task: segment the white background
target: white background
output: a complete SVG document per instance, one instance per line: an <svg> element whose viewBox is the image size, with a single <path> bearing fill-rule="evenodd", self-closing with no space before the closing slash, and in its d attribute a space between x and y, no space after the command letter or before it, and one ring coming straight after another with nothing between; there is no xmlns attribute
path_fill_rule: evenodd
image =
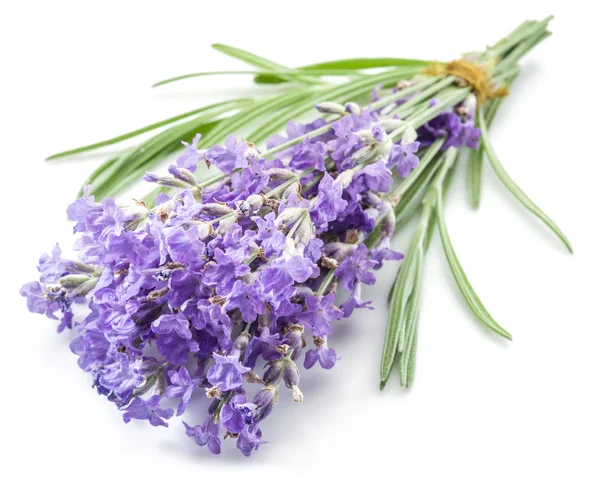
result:
<svg viewBox="0 0 600 486"><path fill-rule="evenodd" d="M2 484L129 484L136 479L148 484L213 484L250 481L254 484L348 484L352 479L414 485L599 484L599 382L600 360L598 224L598 107L597 30L590 2L396 2L305 2L266 2L2 2L0 9L0 131L2 167L2 344L1 348ZM520 76L491 130L496 150L511 175L563 229L575 246L571 257L556 239L509 195L486 166L481 210L473 211L467 203L464 168L459 169L447 206L447 221L454 246L474 287L495 318L514 335L513 343L501 341L474 320L457 290L436 237L426 261L415 388L405 393L394 378L383 393L378 390L379 359L386 319L385 298L396 267L378 273L378 284L367 293L379 310L357 312L351 320L341 322L329 342L344 357L331 372L315 369L302 375L305 403L293 404L286 393L263 429L270 442L247 460L226 440L223 455L214 457L188 440L176 420L168 430L137 423L126 425L112 405L96 395L68 349L68 335L56 335L54 323L28 312L17 291L22 283L36 278L36 258L59 242L68 249L72 234L64 212L83 179L110 151L60 164L46 164L43 158L53 152L96 141L199 106L208 101L249 91L251 78L205 78L152 91L150 84L166 77L200 70L245 69L244 65L209 49L214 41L242 47L291 66L342 57L391 56L447 60L496 41L526 18L541 18L553 12L557 17L551 27L555 34L527 57ZM396 241L396 249L406 248L406 237Z"/></svg>

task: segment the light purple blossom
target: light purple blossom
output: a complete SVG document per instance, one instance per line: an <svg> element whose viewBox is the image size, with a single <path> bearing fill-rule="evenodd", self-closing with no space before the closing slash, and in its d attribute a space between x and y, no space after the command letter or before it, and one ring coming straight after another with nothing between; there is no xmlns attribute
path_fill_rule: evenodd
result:
<svg viewBox="0 0 600 486"><path fill-rule="evenodd" d="M131 419L144 420L148 420L152 426L161 426L168 427L168 423L164 421L169 419L173 416L174 412L171 408L162 408L159 406L161 399L160 395L155 395L147 400L137 397L129 404L123 416L124 423L129 423Z"/></svg>
<svg viewBox="0 0 600 486"><path fill-rule="evenodd" d="M343 312L334 305L335 297L335 293L331 292L325 296L319 298L308 294L305 299L306 310L299 317L299 322L312 330L314 336L322 337L330 334L332 330L331 321L339 319L343 316Z"/></svg>
<svg viewBox="0 0 600 486"><path fill-rule="evenodd" d="M237 357L224 356L214 353L213 356L215 363L208 371L207 378L213 386L217 386L223 391L228 391L239 387L244 383L243 375L250 370L250 368L243 366Z"/></svg>
<svg viewBox="0 0 600 486"><path fill-rule="evenodd" d="M187 369L183 366L181 366L178 371L173 370L169 371L168 376L171 383L165 390L165 397L170 398L177 398L181 397L181 401L177 408L177 416L182 415L189 404L190 403L192 394L195 388L197 388L201 381L200 379L191 377Z"/></svg>
<svg viewBox="0 0 600 486"><path fill-rule="evenodd" d="M238 142L234 135L227 136L227 138L224 146L215 146L208 150L205 155L206 159L224 173L230 173L235 169L242 169L248 167L248 160L245 155L248 148L248 145L243 141Z"/></svg>

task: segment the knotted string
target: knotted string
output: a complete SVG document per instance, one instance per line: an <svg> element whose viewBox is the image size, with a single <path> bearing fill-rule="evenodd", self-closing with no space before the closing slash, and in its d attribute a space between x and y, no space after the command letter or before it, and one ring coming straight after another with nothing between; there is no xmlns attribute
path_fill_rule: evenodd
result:
<svg viewBox="0 0 600 486"><path fill-rule="evenodd" d="M478 65L463 59L458 59L448 63L432 62L423 70L424 74L439 76L437 75L455 76L471 87L477 99L478 106L482 106L487 100L499 97L505 97L508 93L508 87L504 84L497 87L492 84L488 73L485 69Z"/></svg>

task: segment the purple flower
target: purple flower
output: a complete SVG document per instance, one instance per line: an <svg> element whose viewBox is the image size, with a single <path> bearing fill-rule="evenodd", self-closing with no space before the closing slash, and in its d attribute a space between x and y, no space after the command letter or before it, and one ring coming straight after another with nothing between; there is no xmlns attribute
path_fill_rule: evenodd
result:
<svg viewBox="0 0 600 486"><path fill-rule="evenodd" d="M266 259L274 255L280 255L285 246L286 240L285 236L279 229L275 222L276 216L274 212L271 212L263 218L259 217L253 217L252 219L256 224L258 228L257 239L261 241L261 248L262 246Z"/></svg>
<svg viewBox="0 0 600 486"><path fill-rule="evenodd" d="M183 397L177 408L177 416L182 415L189 404L191 400L191 396L195 388L200 384L201 380L197 378L193 379L191 378L187 369L183 366L181 366L178 371L173 370L169 371L168 376L171 383L165 390L165 397L170 398L174 398Z"/></svg>
<svg viewBox="0 0 600 486"><path fill-rule="evenodd" d="M355 133L357 117L356 115L347 115L335 122L331 124L336 138L327 143L327 147L331 153L332 158L343 165L343 169L350 168L346 166L349 155L363 145L359 136Z"/></svg>
<svg viewBox="0 0 600 486"><path fill-rule="evenodd" d="M233 434L239 434L246 427L252 423L253 419L253 412L256 408L255 403L246 403L246 396L242 393L234 395L232 399L222 407L220 416L221 426L223 427Z"/></svg>
<svg viewBox="0 0 600 486"><path fill-rule="evenodd" d="M297 255L287 260L283 257L274 260L263 272L261 280L265 295L270 293L270 299L279 304L286 297L290 288L294 282L302 283L312 276L318 275L319 270L313 262L309 259Z"/></svg>
<svg viewBox="0 0 600 486"><path fill-rule="evenodd" d="M52 256L45 253L40 257L38 266L37 268L40 273L40 282L45 283L56 283L66 272L64 261L61 257L61 251L59 246L57 243L52 252Z"/></svg>
<svg viewBox="0 0 600 486"><path fill-rule="evenodd" d="M20 290L20 295L26 298L28 310L33 313L45 314L52 319L56 319L53 313L60 309L60 304L52 301L45 296L45 287L36 281L37 282L30 282L24 285Z"/></svg>
<svg viewBox="0 0 600 486"><path fill-rule="evenodd" d="M209 286L215 286L216 290L219 295L226 295L231 291L237 277L243 276L249 271L249 267L243 263L244 255L230 248L226 253L218 247L214 253L215 264L206 265L203 275L203 284Z"/></svg>
<svg viewBox="0 0 600 486"><path fill-rule="evenodd" d="M269 182L269 174L265 171L263 161L261 160L252 159L249 166L241 171L232 174L231 181L231 187L238 198L247 196L253 194L258 194L262 189L266 187Z"/></svg>
<svg viewBox="0 0 600 486"><path fill-rule="evenodd" d="M215 146L209 149L205 155L206 159L224 173L230 174L235 168L244 168L248 166L248 161L245 155L248 148L247 144L243 141L237 142L235 135L229 135L227 138L224 146Z"/></svg>
<svg viewBox="0 0 600 486"><path fill-rule="evenodd" d="M182 143L186 148L182 155L177 158L177 166L185 168L193 172L196 170L197 165L203 156L202 152L197 149L197 145L201 138L201 134L196 134L192 141L191 145L184 141Z"/></svg>
<svg viewBox="0 0 600 486"><path fill-rule="evenodd" d="M258 315L265 313L266 309L265 304L258 289L260 282L256 281L248 285L244 284L241 280L237 280L233 286L231 293L227 296L227 301L224 306L225 310L239 309L242 315L243 320L248 323L255 321Z"/></svg>
<svg viewBox="0 0 600 486"><path fill-rule="evenodd" d="M473 126L472 123L463 124L460 134L457 141L458 145L464 145L472 149L477 149L479 145L479 141L481 134L480 129Z"/></svg>
<svg viewBox="0 0 600 486"><path fill-rule="evenodd" d="M371 258L378 263L374 266L375 271L376 270L382 267L384 260L392 260L396 261L404 258L404 255L389 248L390 241L390 237L386 235L380 242L371 252Z"/></svg>
<svg viewBox="0 0 600 486"><path fill-rule="evenodd" d="M375 275L369 271L378 263L376 261L368 258L368 248L362 243L351 255L345 258L335 271L335 276L341 279L342 284L347 290L352 291L357 281L370 285L374 284L376 280Z"/></svg>
<svg viewBox="0 0 600 486"><path fill-rule="evenodd" d="M161 399L161 395L155 395L146 401L139 397L136 397L126 409L126 411L123 416L124 423L129 423L131 419L146 420L153 426L163 426L168 427L168 423L164 421L170 419L174 413L173 409L167 408L164 409L159 406Z"/></svg>
<svg viewBox="0 0 600 486"><path fill-rule="evenodd" d="M221 442L218 436L219 430L219 426L215 422L213 417L209 415L205 420L202 425L198 425L193 427L189 426L185 421L183 423L186 429L186 433L189 437L193 438L196 444L200 446L208 445L210 452L214 454L220 454L221 450Z"/></svg>
<svg viewBox="0 0 600 486"><path fill-rule="evenodd" d="M452 146L459 146L458 140L461 133L462 127L460 119L453 111L447 111L442 113L422 126L417 132L418 138L424 146L431 145L436 139L446 137L442 147L443 151Z"/></svg>
<svg viewBox="0 0 600 486"><path fill-rule="evenodd" d="M258 357L262 356L264 360L269 361L279 359L282 353L275 348L285 343L278 333L271 334L268 328L263 328L260 335L252 337L248 346L244 359L244 364L254 369Z"/></svg>
<svg viewBox="0 0 600 486"><path fill-rule="evenodd" d="M342 188L340 183L332 178L329 174L325 174L319 183L317 200L311 212L311 216L315 220L315 224L318 224L335 220L338 216L347 206L347 202L342 197Z"/></svg>
<svg viewBox="0 0 600 486"><path fill-rule="evenodd" d="M213 356L215 363L208 371L207 378L213 386L217 386L223 391L228 391L239 387L244 383L243 375L251 369L242 365L237 357L223 356L213 352Z"/></svg>
<svg viewBox="0 0 600 486"><path fill-rule="evenodd" d="M382 159L377 162L366 166L357 173L357 176L363 176L367 187L376 192L388 192L391 186L393 181L391 173Z"/></svg>
<svg viewBox="0 0 600 486"><path fill-rule="evenodd" d="M164 232L166 237L166 241L169 253L173 261L181 263L196 262L204 256L205 244L199 239L200 235L198 226L192 226L186 229L179 227L166 228Z"/></svg>
<svg viewBox="0 0 600 486"><path fill-rule="evenodd" d="M349 317L356 308L360 308L375 309L371 306L372 301L362 301L361 294L362 284L356 283L353 290L347 301L341 306L343 313L343 317L345 318Z"/></svg>
<svg viewBox="0 0 600 486"><path fill-rule="evenodd" d="M183 338L174 332L167 334L158 334L156 341L156 345L159 352L171 363L175 365L183 365L187 360L190 352L194 353L199 350L199 346L197 342L184 338Z"/></svg>
<svg viewBox="0 0 600 486"><path fill-rule="evenodd" d="M238 438L237 447L246 457L250 456L252 451L258 449L261 444L265 444L266 442L261 440L262 436L262 432L256 425L250 428L246 428L242 430Z"/></svg>
<svg viewBox="0 0 600 486"><path fill-rule="evenodd" d="M327 348L326 344L322 344L313 349L308 350L305 355L304 367L308 369L312 368L318 361L321 367L325 369L330 369L334 366L336 361L340 359L336 354L335 350L331 348Z"/></svg>
<svg viewBox="0 0 600 486"><path fill-rule="evenodd" d="M399 175L404 178L408 177L411 171L417 167L419 163L419 159L416 153L419 149L420 143L415 141L416 142L405 143L401 143L393 145L390 152L388 167L395 167Z"/></svg>
<svg viewBox="0 0 600 486"><path fill-rule="evenodd" d="M315 336L322 337L330 334L332 330L330 322L341 318L344 313L334 305L336 294L332 292L320 298L308 294L305 298L305 302L307 310L302 313L299 318L299 322L312 330Z"/></svg>
<svg viewBox="0 0 600 486"><path fill-rule="evenodd" d="M126 353L117 353L115 362L111 365L106 367L105 370L100 377L99 382L102 386L114 392L119 399L124 402L128 401L135 389L142 386L146 382L146 378L141 367L141 361L130 362Z"/></svg>
<svg viewBox="0 0 600 486"><path fill-rule="evenodd" d="M325 172L326 169L324 161L326 154L326 148L324 143L318 141L314 142L307 138L300 144L295 147L294 152L290 160L289 165L291 168L302 171L308 169L315 169L321 172Z"/></svg>
<svg viewBox="0 0 600 486"><path fill-rule="evenodd" d="M109 360L109 354L111 351L111 343L108 341L103 333L94 330L90 330L74 339L70 344L70 348L73 353L79 356L78 364L83 370L88 371L106 364Z"/></svg>
<svg viewBox="0 0 600 486"><path fill-rule="evenodd" d="M182 338L188 339L192 339L192 334L189 328L189 322L187 318L180 313L175 314L169 314L160 316L157 320L152 323L152 330L158 334L166 334L175 333Z"/></svg>

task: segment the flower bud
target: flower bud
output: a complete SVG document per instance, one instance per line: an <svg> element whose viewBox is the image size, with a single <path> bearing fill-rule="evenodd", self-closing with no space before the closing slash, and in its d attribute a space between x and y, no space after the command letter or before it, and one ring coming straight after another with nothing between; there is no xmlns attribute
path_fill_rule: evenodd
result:
<svg viewBox="0 0 600 486"><path fill-rule="evenodd" d="M254 194L249 196L246 200L246 201L249 205L252 211L255 212L259 210L265 203L265 197L259 194Z"/></svg>
<svg viewBox="0 0 600 486"><path fill-rule="evenodd" d="M296 177L296 173L288 169L282 168L271 168L266 171L269 176L271 181L284 181L289 180Z"/></svg>
<svg viewBox="0 0 600 486"><path fill-rule="evenodd" d="M139 221L147 217L149 210L143 202L132 199L132 200L123 203L119 202L118 207L124 212L126 221Z"/></svg>
<svg viewBox="0 0 600 486"><path fill-rule="evenodd" d="M168 187L181 188L186 188L187 184L173 177L169 176L159 176L150 172L146 172L143 178L145 181L158 184L164 186Z"/></svg>
<svg viewBox="0 0 600 486"><path fill-rule="evenodd" d="M293 195L296 196L300 196L301 190L301 185L299 181L296 181L296 182L292 184L287 188L284 191L282 195L282 200L284 200Z"/></svg>
<svg viewBox="0 0 600 486"><path fill-rule="evenodd" d="M235 340L233 344L233 349L230 355L238 357L242 356L246 352L250 339L250 335L247 331L242 331Z"/></svg>
<svg viewBox="0 0 600 486"><path fill-rule="evenodd" d="M346 111L344 106L334 102L330 102L326 101L320 103L315 106L316 110L321 113L330 114L345 115Z"/></svg>
<svg viewBox="0 0 600 486"><path fill-rule="evenodd" d="M219 217L224 216L235 211L228 206L224 204L216 203L207 203L202 205L200 213L206 215L213 217Z"/></svg>
<svg viewBox="0 0 600 486"><path fill-rule="evenodd" d="M304 335L304 327L300 325L296 324L289 327L288 331L285 335L285 339L287 340L290 347L295 350L299 348L301 349L305 346Z"/></svg>
<svg viewBox="0 0 600 486"><path fill-rule="evenodd" d="M334 184L338 184L344 189L348 187L352 181L354 177L355 173L351 168L340 173L337 177Z"/></svg>
<svg viewBox="0 0 600 486"><path fill-rule="evenodd" d="M409 125L405 130L403 134L402 141L401 143L404 145L414 142L417 138L417 133L413 126Z"/></svg>
<svg viewBox="0 0 600 486"><path fill-rule="evenodd" d="M293 207L285 209L276 219L275 224L280 228L285 228L289 226L298 220L298 218L306 216L306 210L302 208Z"/></svg>
<svg viewBox="0 0 600 486"><path fill-rule="evenodd" d="M288 360L288 362L284 372L284 381L287 387L290 388L299 384L299 371L296 364L292 360Z"/></svg>
<svg viewBox="0 0 600 486"><path fill-rule="evenodd" d="M168 169L169 173L186 184L195 187L199 184L196 178L188 169L174 165L170 165Z"/></svg>
<svg viewBox="0 0 600 486"><path fill-rule="evenodd" d="M92 290L93 290L98 281L98 278L92 278L81 284L73 290L72 289L72 294L78 296L85 296Z"/></svg>
<svg viewBox="0 0 600 486"><path fill-rule="evenodd" d="M304 217L300 223L293 236L295 243L301 245L306 245L314 235L314 228L311 219L308 217Z"/></svg>
<svg viewBox="0 0 600 486"><path fill-rule="evenodd" d="M266 384L271 384L277 381L281 375L283 368L283 360L280 359L269 362L268 366L263 376L263 379Z"/></svg>
<svg viewBox="0 0 600 486"><path fill-rule="evenodd" d="M77 274L70 274L72 275L67 275L60 278L59 283L67 289L74 289L78 287L82 284L88 281L91 278L87 275Z"/></svg>
<svg viewBox="0 0 600 486"><path fill-rule="evenodd" d="M354 244L350 244L339 242L331 242L333 243L328 243L323 246L323 254L328 257L337 260L338 262L341 261L355 250L357 246Z"/></svg>
<svg viewBox="0 0 600 486"><path fill-rule="evenodd" d="M356 132L356 134L362 142L368 143L372 143L376 141L376 140L373 133L371 129L365 129L363 130Z"/></svg>
<svg viewBox="0 0 600 486"><path fill-rule="evenodd" d="M234 216L223 220L219 222L219 224L216 230L216 233L220 235L225 235L230 229L232 225L237 223L237 218L238 217Z"/></svg>
<svg viewBox="0 0 600 486"><path fill-rule="evenodd" d="M357 103L353 102L347 102L345 106L345 110L347 113L354 114L359 114L361 113L361 109L359 105Z"/></svg>
<svg viewBox="0 0 600 486"><path fill-rule="evenodd" d="M255 409L254 420L255 423L261 421L270 414L273 408L278 403L278 388L273 385L267 385L254 397L253 403L258 407Z"/></svg>
<svg viewBox="0 0 600 486"><path fill-rule="evenodd" d="M380 124L387 132L391 132L396 130L405 124L405 123L402 119L398 118L393 118L391 119L386 119L381 121Z"/></svg>
<svg viewBox="0 0 600 486"><path fill-rule="evenodd" d="M203 221L194 220L189 223L198 227L198 231L197 235L200 240L204 240L214 233L214 228L210 223Z"/></svg>
<svg viewBox="0 0 600 486"><path fill-rule="evenodd" d="M383 216L381 223L381 230L382 236L389 236L394 234L395 226L396 221L395 214L390 203L386 201L382 205L381 209Z"/></svg>

